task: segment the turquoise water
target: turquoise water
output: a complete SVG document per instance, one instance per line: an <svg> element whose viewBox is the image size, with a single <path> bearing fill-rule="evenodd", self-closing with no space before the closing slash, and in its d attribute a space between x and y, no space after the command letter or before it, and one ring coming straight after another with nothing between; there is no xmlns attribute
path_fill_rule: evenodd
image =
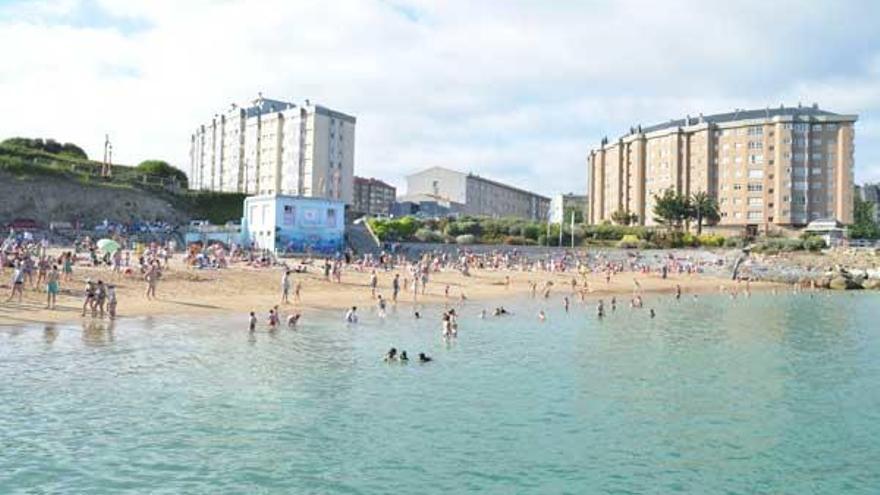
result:
<svg viewBox="0 0 880 495"><path fill-rule="evenodd" d="M880 493L880 313L877 294L763 296L733 301L716 295L682 300L648 298L646 307L657 307L657 318L622 307L599 323L592 308L576 307L567 316L555 301L543 325L534 316L539 307L533 301L505 302L518 316L478 320L476 304L465 308L457 343L444 345L435 309L425 309L426 319L415 321L407 314L391 314L385 322L365 313L359 326L347 327L338 315L310 319L300 331L259 332L251 340L242 317L176 322L162 318L119 321L112 329L102 325L0 329L0 493L470 493ZM424 350L436 359L430 364L388 365L379 360L390 344L407 350L411 357Z"/></svg>

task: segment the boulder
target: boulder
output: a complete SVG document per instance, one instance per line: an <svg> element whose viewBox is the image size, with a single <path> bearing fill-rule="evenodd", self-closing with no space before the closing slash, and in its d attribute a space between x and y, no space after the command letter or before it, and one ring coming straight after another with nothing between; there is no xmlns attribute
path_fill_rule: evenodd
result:
<svg viewBox="0 0 880 495"><path fill-rule="evenodd" d="M832 279L829 284L829 288L835 290L847 290L860 289L863 287L851 279L843 276L837 276Z"/></svg>
<svg viewBox="0 0 880 495"><path fill-rule="evenodd" d="M814 279L816 288L827 289L829 288L832 277L828 276L819 276Z"/></svg>
<svg viewBox="0 0 880 495"><path fill-rule="evenodd" d="M862 287L865 289L874 290L880 290L880 279L867 279L862 283Z"/></svg>

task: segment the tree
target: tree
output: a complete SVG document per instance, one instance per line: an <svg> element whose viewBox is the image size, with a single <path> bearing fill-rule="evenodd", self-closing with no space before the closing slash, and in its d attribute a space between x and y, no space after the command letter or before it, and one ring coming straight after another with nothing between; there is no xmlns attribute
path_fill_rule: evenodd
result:
<svg viewBox="0 0 880 495"><path fill-rule="evenodd" d="M619 225L629 226L638 222L638 215L622 208L612 213L611 218L613 222Z"/></svg>
<svg viewBox="0 0 880 495"><path fill-rule="evenodd" d="M142 162L136 167L138 171L144 174L149 175L176 180L180 186L186 188L188 185L188 180L186 174L182 171L161 160L147 160Z"/></svg>
<svg viewBox="0 0 880 495"><path fill-rule="evenodd" d="M654 220L672 229L680 229L684 221L689 218L691 207L689 198L678 193L671 188L664 191L661 195L654 195L654 206L653 210Z"/></svg>
<svg viewBox="0 0 880 495"><path fill-rule="evenodd" d="M718 206L715 200L704 191L700 191L693 194L690 199L690 213L689 217L695 220L697 224L697 235L701 235L704 221L710 225L720 221L720 215Z"/></svg>
<svg viewBox="0 0 880 495"><path fill-rule="evenodd" d="M65 155L75 158L84 159L88 159L87 155L83 149L72 143L60 143L50 138L45 140L41 138L30 139L32 138L13 137L15 138L9 138L3 141L2 145L41 151L52 154Z"/></svg>
<svg viewBox="0 0 880 495"><path fill-rule="evenodd" d="M880 228L874 220L874 208L878 207L873 203L864 201L858 197L854 197L854 202L853 215L854 213L853 223L849 228L849 234L851 238L862 239L876 239L880 238Z"/></svg>

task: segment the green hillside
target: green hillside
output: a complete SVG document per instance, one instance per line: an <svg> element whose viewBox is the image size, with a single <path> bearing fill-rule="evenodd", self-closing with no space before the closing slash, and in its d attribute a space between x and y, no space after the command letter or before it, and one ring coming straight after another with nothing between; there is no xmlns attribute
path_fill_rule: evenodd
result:
<svg viewBox="0 0 880 495"><path fill-rule="evenodd" d="M89 160L79 147L70 143L61 144L50 140L46 141L22 138L11 138L0 143L0 174L25 182L50 182L55 188L69 183L71 190L81 191L82 187L97 191L111 189L116 191L128 189L140 196L145 193L167 203L176 210L176 218L206 219L219 224L229 221L239 221L242 215L243 194L190 191L186 189L186 177L183 172L161 161L149 160L138 166L112 165L112 178L101 177L101 162ZM108 205L109 215L113 216L112 205Z"/></svg>

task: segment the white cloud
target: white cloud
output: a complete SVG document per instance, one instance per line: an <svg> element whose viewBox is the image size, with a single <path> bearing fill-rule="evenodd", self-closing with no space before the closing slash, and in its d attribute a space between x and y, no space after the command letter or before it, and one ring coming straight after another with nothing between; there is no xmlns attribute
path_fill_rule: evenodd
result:
<svg viewBox="0 0 880 495"><path fill-rule="evenodd" d="M585 184L584 156L603 135L616 136L632 125L730 109L816 101L830 110L862 115L857 132L857 178L880 179L880 148L873 143L880 132L873 118L880 110L878 59L880 48L873 24L879 7L870 2L840 2L800 8L797 2L639 2L577 3L509 1L284 1L49 0L9 4L0 9L0 112L0 135L46 136L79 143L98 157L105 131L112 134L118 160L129 163L158 156L185 168L191 129L231 103L251 98L259 91L274 97L315 101L358 116L356 172L401 182L402 175L429 165L444 165L474 171L546 193L575 190Z"/></svg>

